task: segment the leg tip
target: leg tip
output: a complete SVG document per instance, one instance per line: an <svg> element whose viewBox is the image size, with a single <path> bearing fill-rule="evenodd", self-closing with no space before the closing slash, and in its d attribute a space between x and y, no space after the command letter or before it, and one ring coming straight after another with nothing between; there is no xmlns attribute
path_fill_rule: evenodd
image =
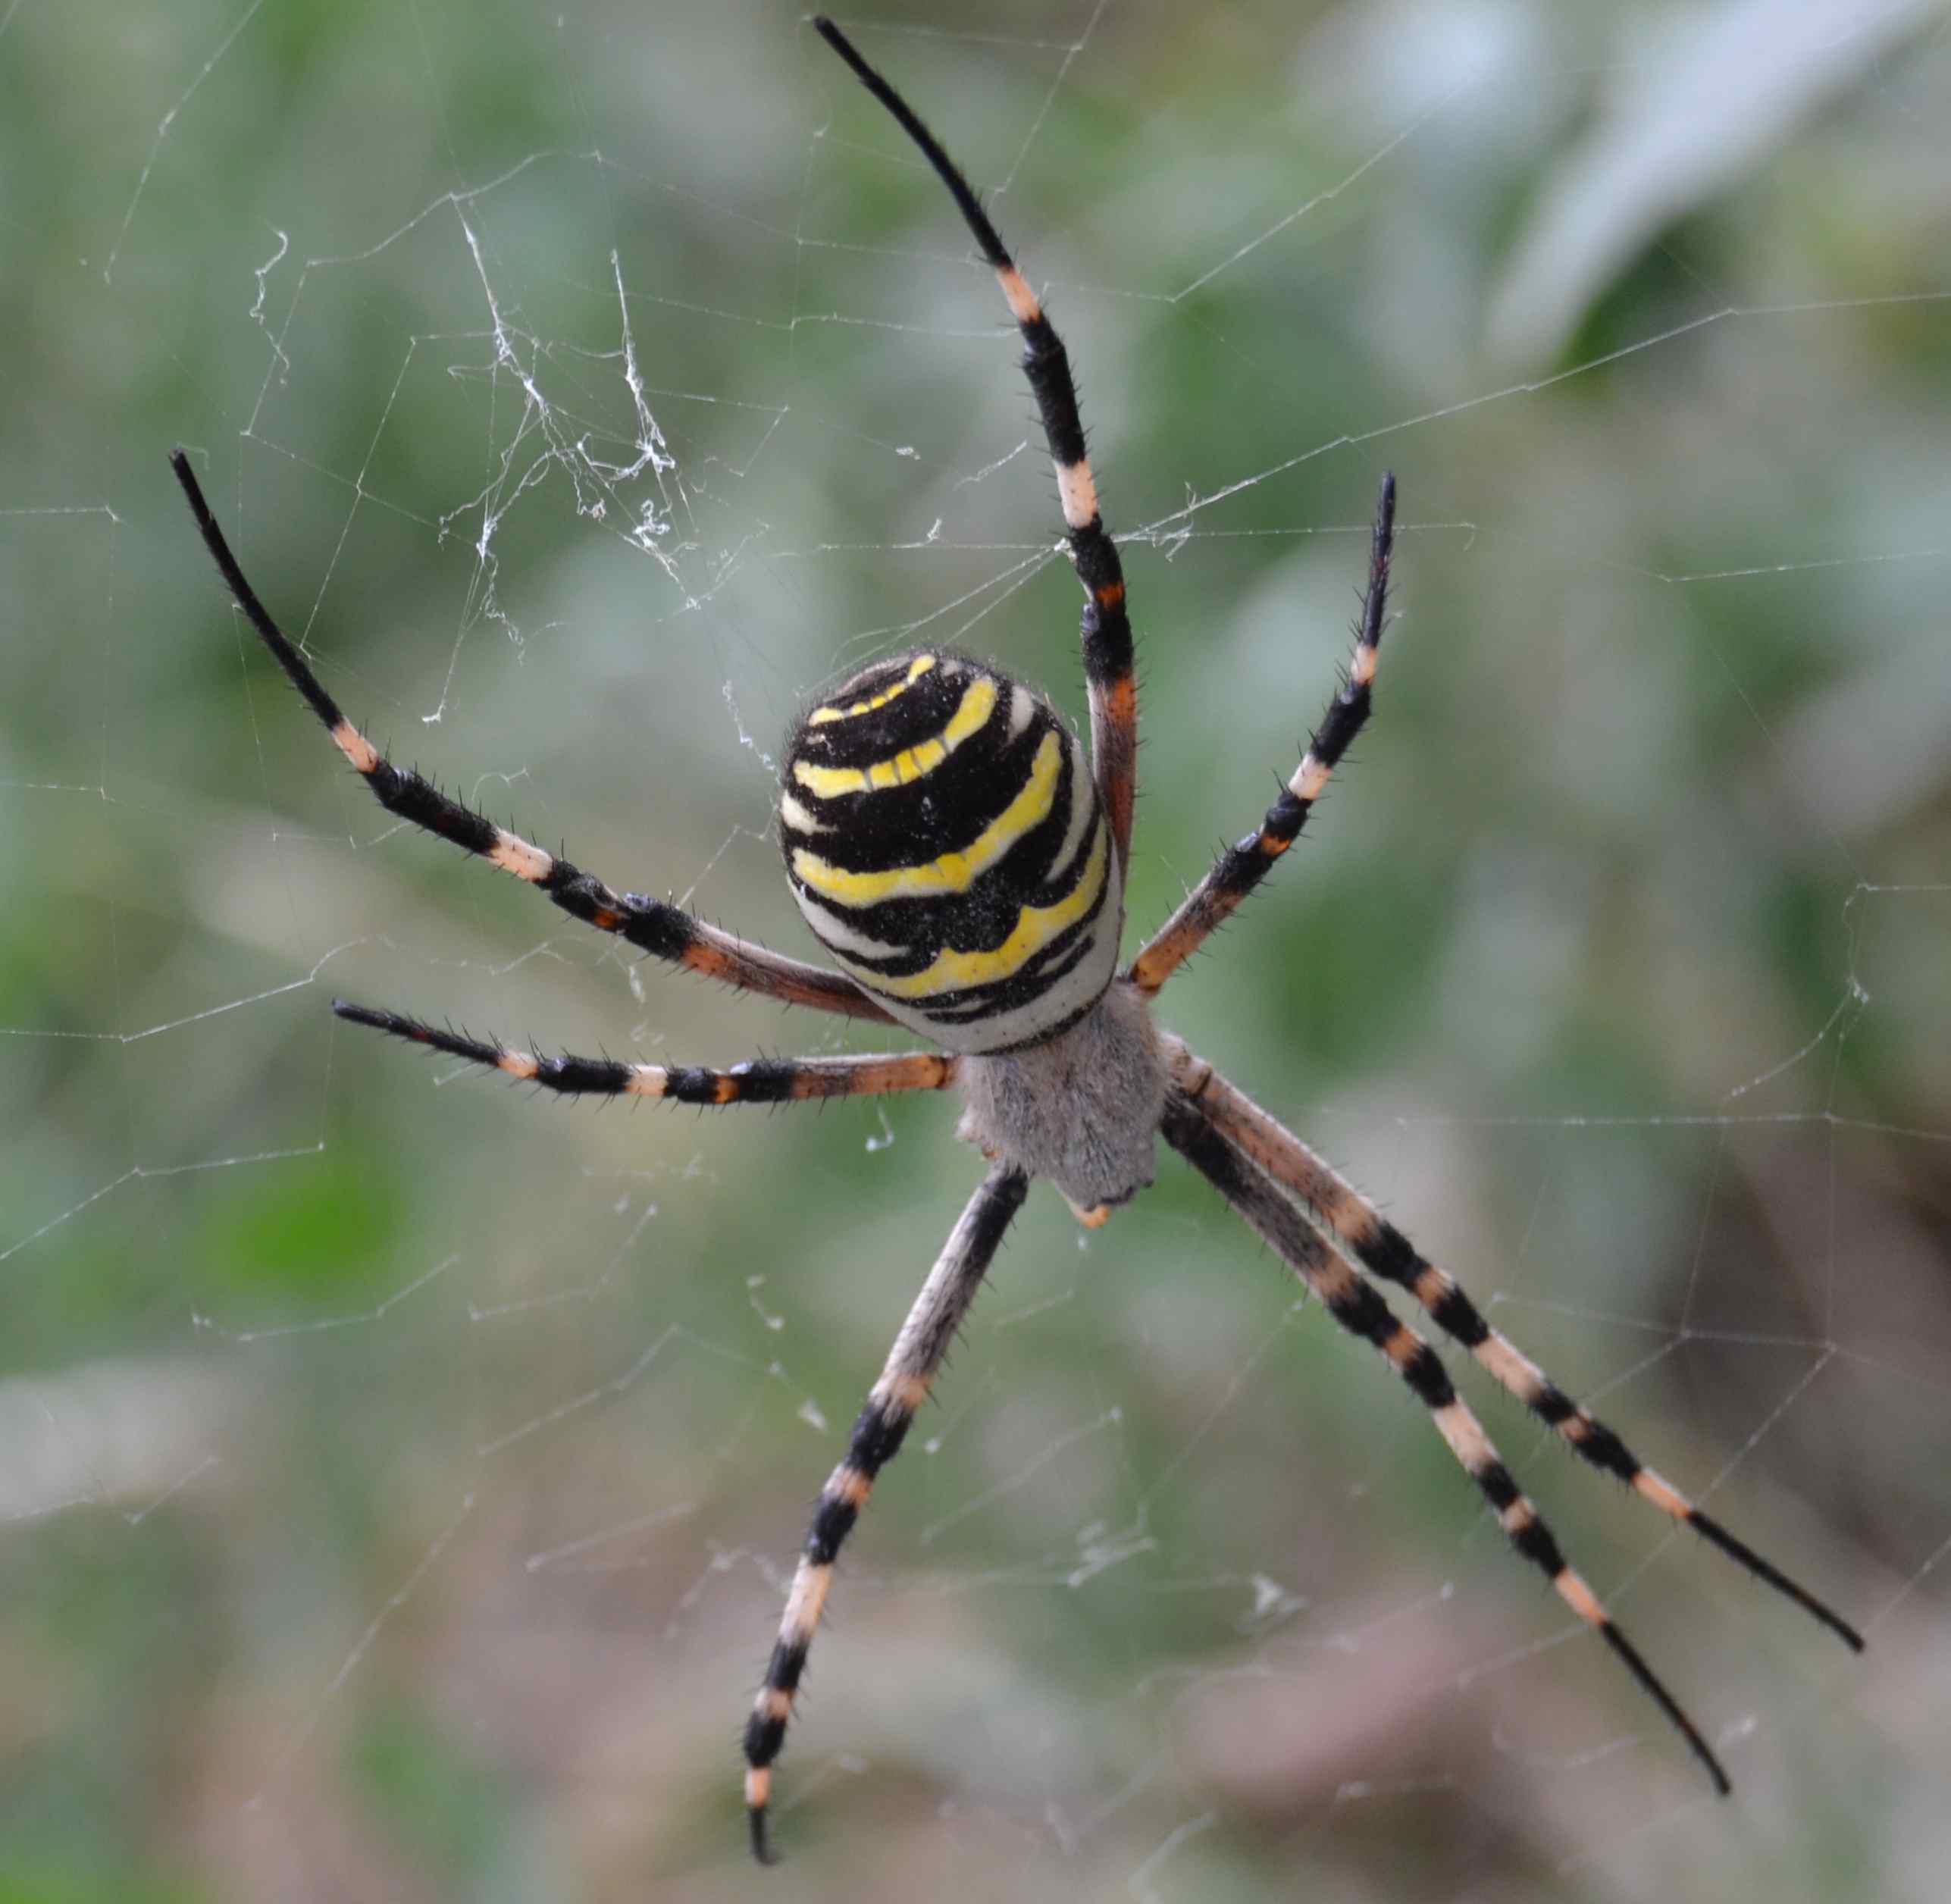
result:
<svg viewBox="0 0 1951 1904"><path fill-rule="evenodd" d="M191 463L188 451L180 444L173 447L168 457L170 467L200 522L208 512L199 482Z"/></svg>
<svg viewBox="0 0 1951 1904"><path fill-rule="evenodd" d="M334 998L330 1007L334 1015L340 1019L365 1027L408 1036L415 1035L413 1032L405 1029L405 1022L393 1015L341 998Z"/></svg>
<svg viewBox="0 0 1951 1904"><path fill-rule="evenodd" d="M750 1847L754 1862L763 1866L770 1866L778 1862L768 1841L767 1824L771 1779L769 1765L751 1764L746 1774L745 1788Z"/></svg>

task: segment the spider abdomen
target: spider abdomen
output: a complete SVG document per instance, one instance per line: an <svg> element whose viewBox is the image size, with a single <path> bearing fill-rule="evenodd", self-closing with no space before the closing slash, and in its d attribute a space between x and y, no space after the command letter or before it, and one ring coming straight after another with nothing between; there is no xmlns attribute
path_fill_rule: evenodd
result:
<svg viewBox="0 0 1951 1904"><path fill-rule="evenodd" d="M992 668L957 654L926 650L890 657L855 675L803 718L789 738L779 806L782 847L795 897L815 932L851 977L898 1019L954 1052L992 1052L1048 1038L1076 1021L1107 989L1116 966L1122 906L1121 871L1082 743L1045 700Z"/></svg>

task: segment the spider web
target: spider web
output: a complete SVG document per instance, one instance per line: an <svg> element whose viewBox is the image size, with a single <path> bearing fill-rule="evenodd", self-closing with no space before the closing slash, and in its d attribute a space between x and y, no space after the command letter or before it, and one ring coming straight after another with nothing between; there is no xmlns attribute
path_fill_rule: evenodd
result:
<svg viewBox="0 0 1951 1904"><path fill-rule="evenodd" d="M1738 1790L1716 1806L1677 1740L1506 1552L1420 1411L1171 1161L1135 1208L1083 1236L1033 1195L939 1394L850 1546L781 1770L778 1834L797 1872L853 1897L972 1884L1013 1896L1935 1896L1951 1653L1951 781L1943 239L1950 48L1940 12L1881 0L1663 14L1426 3L1185 18L1093 0L848 20L944 136L1045 293L1078 365L1145 669L1134 932L1246 829L1329 691L1360 578L1373 484L1403 484L1398 615L1378 713L1295 864L1175 983L1163 1015L1383 1201L1546 1367L1718 1514L1862 1625L1854 1662L1793 1609L1599 1481L1450 1354L1461 1383L1574 1556L1727 1758ZM837 668L917 641L959 642L1082 705L1054 487L988 278L916 157L787 8L0 8L8 196L0 1188L0 1879L52 1893L406 1896L747 1894L733 1743L814 1491L977 1170L933 1101L695 1117L532 1103L334 1024L334 995L436 1015L545 1047L686 1062L860 1041L810 1015L722 996L579 932L510 882L390 825L230 615L169 481L163 454L190 446L249 572L334 691L402 759L620 885L802 953L769 813L775 748L794 708Z"/></svg>

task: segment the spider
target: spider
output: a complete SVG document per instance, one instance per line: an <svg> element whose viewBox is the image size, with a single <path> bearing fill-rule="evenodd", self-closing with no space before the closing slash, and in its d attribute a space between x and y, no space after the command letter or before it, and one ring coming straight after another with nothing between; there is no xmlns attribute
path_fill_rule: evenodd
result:
<svg viewBox="0 0 1951 1904"><path fill-rule="evenodd" d="M1394 478L1382 478L1364 605L1348 672L1284 791L1121 972L1117 969L1135 784L1134 650L1120 557L1100 515L1066 349L968 183L926 126L829 19L815 29L914 142L955 202L1022 336L1026 371L1054 465L1069 555L1086 595L1080 629L1090 714L1090 752L1044 697L971 656L934 648L899 653L860 671L800 719L788 742L778 806L781 843L794 897L840 972L789 960L652 897L625 892L492 822L389 760L343 713L245 579L180 449L171 459L211 556L271 653L385 809L528 882L575 918L708 979L787 1003L920 1032L937 1051L672 1067L518 1051L385 1010L335 1001L337 1016L562 1094L661 1098L712 1107L958 1088L965 1103L960 1130L990 1165L914 1301L815 1509L743 1744L752 1852L766 1863L772 1780L838 1558L882 1469L896 1455L1032 1178L1049 1179L1083 1223L1095 1227L1153 1180L1156 1134L1201 1173L1347 1331L1376 1348L1421 1403L1517 1552L1604 1640L1677 1730L1724 1796L1730 1781L1704 1736L1573 1567L1426 1341L1391 1311L1377 1285L1392 1282L1587 1462L1696 1532L1861 1651L1858 1632L1650 1469L1483 1317L1469 1295L1329 1164L1152 1018L1155 994L1285 855L1370 712L1396 528Z"/></svg>

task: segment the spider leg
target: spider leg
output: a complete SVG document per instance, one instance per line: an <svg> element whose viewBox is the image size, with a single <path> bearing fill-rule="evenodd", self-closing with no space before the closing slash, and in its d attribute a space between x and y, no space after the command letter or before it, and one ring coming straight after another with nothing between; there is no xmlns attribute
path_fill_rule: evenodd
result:
<svg viewBox="0 0 1951 1904"><path fill-rule="evenodd" d="M772 1862L766 1831L773 1761L778 1756L816 1627L831 1586L835 1560L880 1470L897 1452L1012 1218L1024 1201L1029 1179L1019 1170L993 1167L968 1204L913 1305L852 1431L847 1453L822 1490L791 1588L764 1682L746 1727L743 1747L749 1765L744 1786L753 1854L761 1863Z"/></svg>
<svg viewBox="0 0 1951 1904"><path fill-rule="evenodd" d="M393 1012L334 1001L332 1010L342 1019L388 1033L565 1095L662 1098L701 1106L782 1102L944 1088L955 1079L956 1060L937 1052L750 1060L726 1068L658 1066L565 1054L552 1057L475 1039Z"/></svg>
<svg viewBox="0 0 1951 1904"><path fill-rule="evenodd" d="M708 925L675 906L633 894L618 894L603 881L496 825L443 794L415 771L399 769L346 717L257 597L229 547L183 452L177 449L170 459L208 548L235 598L290 681L324 725L334 744L387 810L537 887L560 909L600 930L616 933L647 953L723 983L787 1002L882 1022L891 1022L888 1013L842 975L784 957Z"/></svg>
<svg viewBox="0 0 1951 1904"><path fill-rule="evenodd" d="M813 24L822 36L914 142L953 197L985 261L994 271L1025 343L1022 365L1040 413L1056 473L1072 559L1087 596L1080 630L1091 720L1094 773L1107 813L1121 867L1128 861L1135 784L1137 704L1132 637L1120 558L1100 513L1073 378L1065 347L963 174L910 107L828 17L815 16Z"/></svg>
<svg viewBox="0 0 1951 1904"><path fill-rule="evenodd" d="M1440 1328L1466 1348L1497 1383L1558 1432L1583 1458L1702 1536L1827 1627L1854 1650L1863 1650L1862 1637L1839 1615L1690 1502L1677 1488L1640 1462L1613 1430L1587 1412L1485 1317L1448 1273L1433 1264L1345 1179L1260 1106L1168 1034L1164 1041L1176 1083L1217 1129L1278 1183L1295 1195L1366 1270L1406 1289Z"/></svg>
<svg viewBox="0 0 1951 1904"><path fill-rule="evenodd" d="M1520 1491L1473 1412L1457 1395L1439 1358L1410 1327L1397 1320L1362 1272L1331 1251L1295 1204L1260 1167L1223 1135L1182 1092L1174 1091L1160 1126L1167 1141L1198 1170L1256 1233L1290 1265L1342 1326L1379 1348L1430 1413L1437 1430L1480 1491L1517 1554L1538 1567L1574 1614L1595 1629L1685 1739L1723 1796L1732 1788L1727 1775L1699 1730L1609 1616L1588 1584L1569 1564L1547 1525Z"/></svg>
<svg viewBox="0 0 1951 1904"><path fill-rule="evenodd" d="M1394 539L1395 488L1392 474L1384 474L1373 530L1369 578L1348 676L1313 736L1298 766L1259 828L1229 848L1136 957L1127 975L1146 996L1153 995L1254 890L1298 836L1317 799L1368 718L1379 640L1385 625L1387 587Z"/></svg>

